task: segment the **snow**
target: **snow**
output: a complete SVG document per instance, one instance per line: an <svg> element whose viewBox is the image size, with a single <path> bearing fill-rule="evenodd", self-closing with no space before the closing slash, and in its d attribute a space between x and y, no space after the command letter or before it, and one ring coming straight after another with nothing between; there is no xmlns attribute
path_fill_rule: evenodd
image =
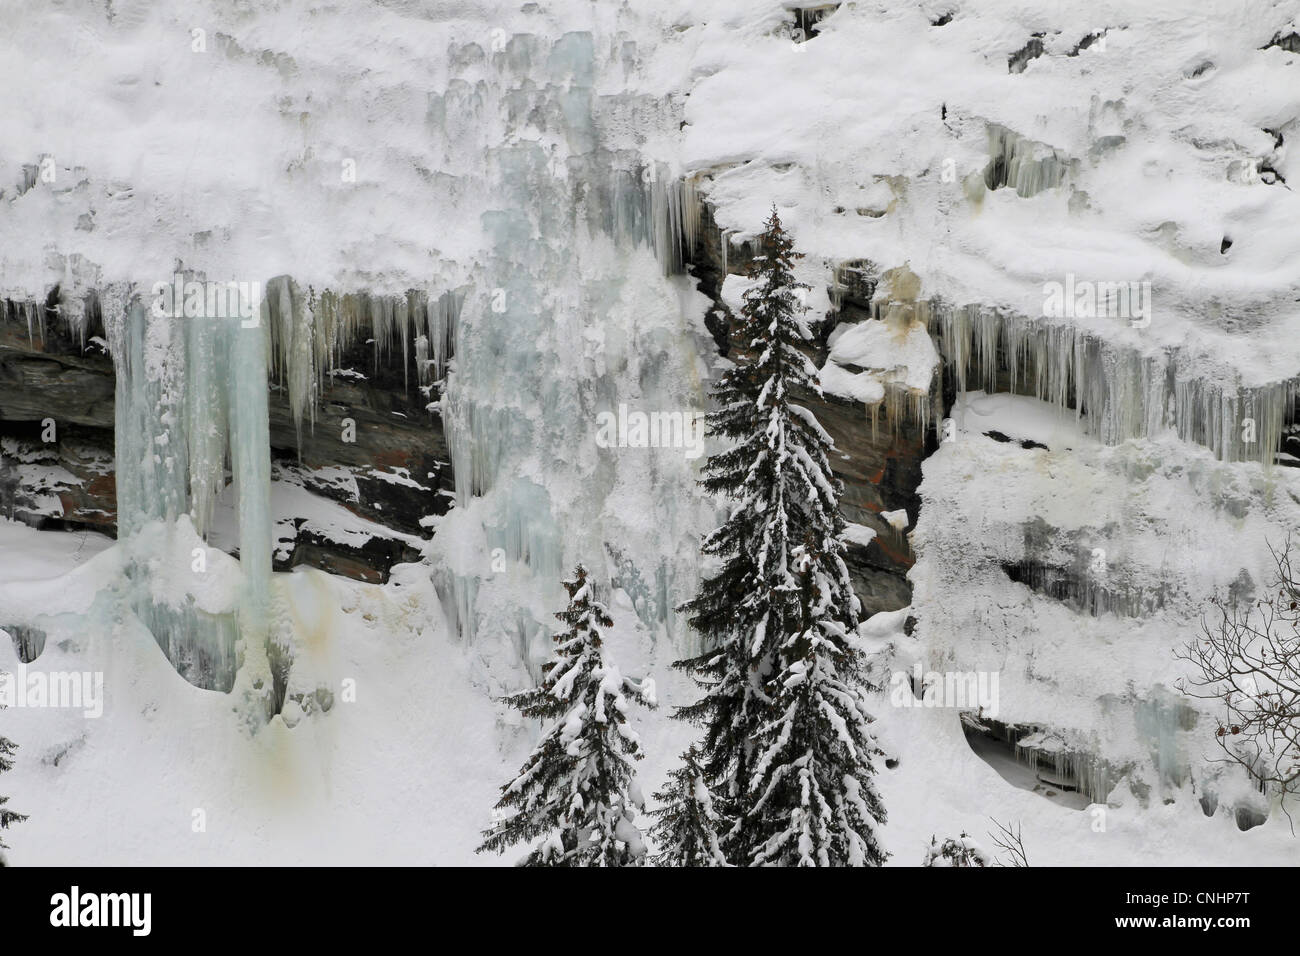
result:
<svg viewBox="0 0 1300 956"><path fill-rule="evenodd" d="M875 374L865 371L855 373L848 371L837 365L828 362L818 373L820 383L824 393L862 402L866 405L876 405L885 399L885 388L881 381Z"/></svg>
<svg viewBox="0 0 1300 956"><path fill-rule="evenodd" d="M757 284L757 280L744 276L730 274L724 277L720 293L721 300L731 309L734 314L739 315L744 305L744 293L752 288Z"/></svg>
<svg viewBox="0 0 1300 956"><path fill-rule="evenodd" d="M914 321L901 328L893 327L887 321L871 320L855 324L841 324L831 333L829 360L839 366L854 366L883 373L885 381L897 382L912 390L928 392L939 361L939 356L923 322Z"/></svg>
<svg viewBox="0 0 1300 956"><path fill-rule="evenodd" d="M862 547L868 547L877 536L877 532L873 529L856 523L846 522L845 530L842 536L843 540Z"/></svg>
<svg viewBox="0 0 1300 956"><path fill-rule="evenodd" d="M1222 463L1171 435L1109 447L1088 439L1054 408L1030 398L971 394L957 434L925 462L921 513L912 535L920 559L911 573L918 632L896 643L913 646L913 655L963 671L991 671L1001 675L999 720L1052 727L1070 744L1101 757L1115 770L1114 784L1121 794L1134 774L1154 787L1151 798L1108 807L1106 839L1083 839L1070 849L1080 863L1092 862L1144 848L1163 863L1242 859L1247 846L1267 859L1293 859L1294 851L1281 839L1277 812L1262 826L1241 834L1231 816L1232 805L1251 805L1241 774L1210 764L1212 722L1201 704L1178 697L1172 686L1183 670L1173 652L1196 633L1204 602L1267 581L1267 541L1279 542L1298 519L1294 470L1277 468L1269 477L1259 465ZM950 746L966 767L970 754L951 712L911 710L891 712L888 723L929 722L929 728L908 730L904 754L928 733L924 748ZM1026 559L1061 568L1081 596L1078 610L1010 579L1003 567ZM1025 783L1022 767L1003 755L987 762L1018 786ZM1047 450L984 437L985 431L1043 442ZM1218 795L1218 813L1207 819L1198 800L1205 794ZM1089 613L1108 593L1117 612ZM1144 607L1137 616L1124 610L1136 602ZM1036 839L1062 839L1039 831Z"/></svg>
<svg viewBox="0 0 1300 956"><path fill-rule="evenodd" d="M850 343L889 338L875 322L893 315L942 332L962 390L973 358L982 384L997 342L1038 355L1038 396L1058 402L1091 405L1089 428L1109 443L1150 435L1170 426L1226 459L1272 462L1278 428L1294 395L1300 352L1292 263L1297 260L1296 193L1256 169L1295 164L1294 150L1276 143L1295 124L1294 54L1263 48L1294 14L1259 3L1202 7L1191 17L1173 0L1140 6L1118 0L1046 14L1011 3L951 5L949 22L934 27L930 11L878 2L843 4L806 42L792 43L776 3L758 5L746 14L697 4L690 29L659 51L663 69L693 70L697 78L687 105L681 164L695 174L722 230L752 236L773 201L825 288L843 264L867 260L887 274L903 268L917 280L904 294L895 288L872 306L882 313L841 333ZM1097 310L1063 325L1047 319L1048 284L1071 284L1076 277L1086 283L1146 282L1153 313L1136 323ZM831 394L871 402L881 367L924 388L926 367L867 347L846 350L871 377L825 373ZM1007 59L1033 35L1044 34L1045 53L1011 73ZM1242 418L1258 422L1260 440L1240 439ZM988 188L1004 165L1015 189ZM1076 51L1079 41L1106 28L1105 40Z"/></svg>
<svg viewBox="0 0 1300 956"><path fill-rule="evenodd" d="M1084 433L1077 419L1071 412L1050 406L1031 397L1007 394L988 394L981 390L973 390L959 396L952 412L955 425L954 437L999 432L1015 440L1036 442L1050 449L1062 450L1098 444L1096 439Z"/></svg>
<svg viewBox="0 0 1300 956"><path fill-rule="evenodd" d="M120 0L111 21L90 1L7 20L0 51L15 64L0 110L6 137L0 292L39 300L57 282L74 332L86 289L105 293L106 347L118 366L120 541L0 522L0 627L39 626L50 635L37 667L104 672L108 706L98 721L59 712L6 711L5 730L22 748L2 787L31 819L7 834L13 863L491 863L472 854L498 790L537 736L492 701L531 682L549 645L561 568L588 560L616 615L611 642L626 673L655 674L662 709L634 718L650 757L639 766L646 793L655 790L695 732L667 718L697 690L666 665L695 647L673 608L699 580L698 535L718 517L695 493L695 467L678 454L596 447L594 416L623 402L652 411L697 410L718 367L701 320L709 302L675 271L675 240L699 226L691 196L706 196L729 249L755 235L774 201L802 252L813 317L821 317L836 268L865 258L883 270L871 315L835 329L819 378L826 393L872 406L930 390L942 360L958 385L953 434L926 460L914 530L913 606L863 621L858 640L895 670L926 663L1002 675L1002 720L1045 724L1125 771L1105 799L1103 832L1083 794L1047 796L1004 749L970 746L952 709L894 708L879 694L874 728L899 764L876 777L890 816L879 837L899 866L919 863L932 835L986 834L990 817L1021 822L1032 864L1297 863L1284 815L1241 833L1229 808L1250 798L1243 780L1208 768L1205 711L1176 709L1174 652L1209 597L1257 592L1267 575L1267 545L1300 524L1296 469L1268 468L1300 364L1295 190L1253 174L1262 162L1298 183L1296 54L1260 47L1296 16L1295 4L1108 0L1073 6L953 0L948 24L932 27L933 5L846 2L797 45L781 0L673 0L612 5L467 2L435 10L370 3L343 13L298 0L265 11L200 0L184 9ZM419 566L400 566L383 587L268 566L279 519L295 515L322 538L356 544L388 531L268 470L262 380L269 365L306 427L323 374L364 382L367 371L335 368L345 310L301 299L306 290L368 293L376 364L416 359L416 386L440 380L458 493ZM230 695L187 683L128 609L145 615L190 612L243 621L245 651L281 641L294 655L282 714L250 730L243 696L270 665L255 659ZM259 337L125 315L131 294L173 274L178 261L212 279L262 282L276 297ZM1045 316L1044 285L1069 278L1150 282L1152 314L1146 327L1108 315ZM1060 570L1080 598L1073 608L1005 570L1034 562ZM55 494L71 476L30 460L22 478ZM997 352L1013 356L1021 395L997 394ZM1046 52L1012 73L1007 59L1041 31ZM726 276L721 299L737 311L748 279ZM315 473L357 499L353 476ZM905 508L881 516L898 533L913 521ZM376 471L375 479L418 488L409 473ZM868 546L874 532L851 524L846 540ZM1258 420L1260 441L1241 439L1242 417ZM244 479L224 488L226 455ZM1000 162L1009 188L987 186ZM1105 43L1073 48L1105 27ZM0 669L17 661L0 640Z"/></svg>
<svg viewBox="0 0 1300 956"><path fill-rule="evenodd" d="M112 545L112 538L93 532L58 534L40 532L24 524L0 519L0 546L7 555L23 555L23 560L0 562L0 582L33 584L37 582L55 581L85 565ZM87 583L81 580L78 585L84 589ZM97 578L101 582L107 579L107 575Z"/></svg>
<svg viewBox="0 0 1300 956"><path fill-rule="evenodd" d="M126 624L93 639L79 634L65 645L52 640L36 666L51 670L96 670L106 675L105 716L95 721L60 711L15 710L6 711L6 734L21 743L15 769L5 777L6 792L32 814L20 838L12 833L11 864L92 865L132 860L145 865L184 861L197 865L251 864L274 859L294 864L402 861L474 863L471 846L495 794L495 739L494 704L476 685L469 664L434 623L419 626L403 605L425 586L412 576L384 588L366 587L309 570L277 577L287 612L300 617L301 665L332 691L336 700L328 713L277 718L251 738L233 718L229 696L200 690L181 680L138 624ZM0 669L11 669L15 662L7 641L0 645ZM356 703L343 702L343 681L356 681ZM206 831L193 831L197 810L205 812ZM114 825L103 825L109 807Z"/></svg>
<svg viewBox="0 0 1300 956"><path fill-rule="evenodd" d="M5 734L20 744L14 769L3 778L10 805L31 816L8 834L11 865L106 865L128 860L141 864L250 865L273 859L289 865L357 864L474 865L510 862L473 854L500 784L521 761L537 731L512 727L495 699L503 689L484 672L482 658L449 636L427 576L418 565L398 566L387 585L366 585L307 569L273 576L273 607L294 622L294 694L328 691L334 703L306 714L298 701L252 735L235 719L230 695L201 690L180 679L142 626L127 620L96 635L79 629L68 615L84 608L85 598L116 579L116 545L95 535L75 558L82 536L0 522L0 605L7 621L20 614L50 630L46 650L28 671L99 671L105 678L105 714L89 721L78 712L14 708L5 711ZM629 673L662 675L659 690L669 707L686 702L695 689L665 666L672 657L618 614L608 641ZM644 720L643 737L652 757L638 764L643 779L659 784L693 732L675 721ZM0 670L12 672L18 663L9 640L0 638ZM204 811L205 832L194 831L197 810Z"/></svg>
<svg viewBox="0 0 1300 956"><path fill-rule="evenodd" d="M270 486L270 512L276 523L277 541L292 541L297 534L309 532L324 540L359 549L373 538L401 541L421 551L427 542L421 537L400 532L359 516L340 504L317 495L292 479L271 481ZM239 551L239 521L233 487L229 485L216 503L212 529L207 541L213 547L228 551Z"/></svg>
<svg viewBox="0 0 1300 956"><path fill-rule="evenodd" d="M891 511L882 511L879 516L893 529L900 532L905 530L910 522L905 508Z"/></svg>
<svg viewBox="0 0 1300 956"><path fill-rule="evenodd" d="M1273 142L1262 130L1285 125L1295 117L1293 54L1261 49L1289 17L1264 3L1201 6L1191 15L1173 0L1140 5L1110 1L1045 13L1014 3L950 3L951 21L934 28L929 10L874 1L841 6L807 43L792 43L778 25L778 3L758 3L741 14L723 4L694 4L692 29L661 57L684 57L699 77L687 105L682 165L709 177L702 185L723 228L752 235L774 199L804 253L830 262L866 258L887 267L907 262L927 291L955 304L975 302L1040 316L1043 282L1073 274L1107 280L1149 279L1158 317L1140 335L1099 318L1087 324L1101 335L1137 341L1144 348L1181 343L1221 367L1239 367L1261 382L1289 376L1298 363L1294 343L1262 355L1261 342L1296 342L1291 270L1296 254L1295 193L1262 181L1231 178L1232 164L1272 154ZM989 165L996 130L1008 130L1068 158L1065 186L1026 197L1007 190L968 189L966 180ZM1218 300L1251 313L1251 328L1233 331L1199 320L1203 303ZM1009 74L1006 60L1036 32L1046 32L1047 51L1019 74ZM1107 26L1106 43L1067 56L1074 43ZM1218 254L1223 234L1244 237L1240 258ZM880 210L885 182L895 201L884 216L860 215L857 209ZM1214 63L1208 76L1187 77L1191 61Z"/></svg>

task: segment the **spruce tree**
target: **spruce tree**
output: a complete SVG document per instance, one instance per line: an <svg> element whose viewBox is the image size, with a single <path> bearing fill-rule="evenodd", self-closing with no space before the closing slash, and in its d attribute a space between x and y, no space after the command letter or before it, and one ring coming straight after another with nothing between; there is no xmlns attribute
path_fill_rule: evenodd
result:
<svg viewBox="0 0 1300 956"><path fill-rule="evenodd" d="M717 827L721 821L715 809L700 763L700 748L693 744L682 756L682 766L669 773L669 782L655 796L661 806L650 814L657 819L649 834L659 848L653 859L656 865L674 867L711 867L728 865L720 848Z"/></svg>
<svg viewBox="0 0 1300 956"><path fill-rule="evenodd" d="M9 798L5 796L0 796L0 829L8 829L11 825L27 820L26 816L7 809L5 805ZM12 767L12 758L18 746L6 738L0 736L0 773L9 771ZM0 840L0 850L8 849L7 845ZM0 865L3 865L3 858L0 856Z"/></svg>
<svg viewBox="0 0 1300 956"><path fill-rule="evenodd" d="M706 434L727 447L707 459L700 484L710 494L726 499L732 506L727 521L703 539L701 552L720 561L719 571L703 580L696 596L682 606L706 647L703 654L673 665L691 673L704 692L702 699L678 709L675 716L704 726L702 765L719 813L724 819L723 848L730 860L746 854L739 823L743 817L753 734L762 723L765 698L763 686L771 675L774 662L766 632L781 595L767 586L785 542L771 540L765 513L774 483L759 399L772 363L802 362L803 357L787 344L789 322L780 319L795 315L798 288L791 267L795 254L774 213L761 240L767 254L754 258L748 275L755 282L744 294L743 306L732 338L739 348L753 353L738 352L713 389L715 408L706 417Z"/></svg>
<svg viewBox="0 0 1300 956"><path fill-rule="evenodd" d="M634 816L643 803L633 788L633 760L643 758L638 736L627 721L629 700L655 707L653 681L637 681L623 676L604 648L603 631L614 626L605 607L594 599L587 571L579 564L572 579L564 582L571 603L555 616L568 627L555 636L555 656L544 665L542 685L505 699L525 716L545 722L543 736L513 780L502 787L502 795L496 806L502 817L486 831L478 852L499 851L516 844L541 839L519 863L528 866L627 866L644 864L646 848Z"/></svg>
<svg viewBox="0 0 1300 956"><path fill-rule="evenodd" d="M842 557L845 523L837 508L842 487L828 466L834 443L809 410L791 400L796 392L820 393L816 369L800 347L812 342L792 265L799 257L774 208L760 239L763 254L754 259L739 321L737 340L745 348L714 389L717 408L707 417L708 434L730 446L707 460L702 486L732 504L728 520L703 540L702 552L719 559L722 565L685 607L709 650L676 666L691 671L705 692L702 699L679 710L678 716L705 725L703 769L727 824L722 850L735 865L810 863L816 865L871 865L884 859L873 830L885 815L871 783L873 746L863 694L861 657L853 642L860 607Z"/></svg>
<svg viewBox="0 0 1300 956"><path fill-rule="evenodd" d="M971 867L984 868L992 865L992 857L963 830L958 838L946 838L941 845L934 835L927 849L922 867Z"/></svg>
<svg viewBox="0 0 1300 956"><path fill-rule="evenodd" d="M871 733L862 658L846 628L847 615L834 605L841 583L829 577L836 564L810 548L799 548L795 560L802 578L803 624L778 650L779 670L771 684L774 715L758 733L758 754L750 787L757 798L746 821L754 843L751 865L814 866L878 866L888 857L878 842L877 827L886 816L874 788L872 756L878 751Z"/></svg>

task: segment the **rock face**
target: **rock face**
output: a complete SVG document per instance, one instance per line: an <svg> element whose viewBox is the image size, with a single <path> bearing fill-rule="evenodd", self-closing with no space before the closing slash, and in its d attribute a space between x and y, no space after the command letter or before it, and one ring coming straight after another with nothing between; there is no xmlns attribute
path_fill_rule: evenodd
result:
<svg viewBox="0 0 1300 956"><path fill-rule="evenodd" d="M87 528L111 535L115 533L116 499L113 472L114 383L112 361L102 350L102 325L89 332L85 346L59 316L57 289L46 304L6 300L0 308L0 509L5 516L41 527Z"/></svg>
<svg viewBox="0 0 1300 956"><path fill-rule="evenodd" d="M277 549L276 570L304 564L365 581L384 581L393 564L417 560L419 553L408 539L429 537L421 518L445 514L452 504L452 476L441 418L427 408L430 403L411 375L378 358L363 339L340 356L339 366L356 374L337 375L323 385L313 424L304 423L299 437L286 396L274 387L269 411L272 455L280 470L289 469L307 490L334 501L376 526L377 533L361 547L352 548L324 537L300 521L290 553Z"/></svg>
<svg viewBox="0 0 1300 956"><path fill-rule="evenodd" d="M84 356L44 351L47 343L38 337L33 345L8 322L0 330L0 419L7 422L30 421L39 422L49 416L61 423L111 431L113 426L113 382L111 362L106 357Z"/></svg>
<svg viewBox="0 0 1300 956"><path fill-rule="evenodd" d="M314 423L303 423L300 436L282 388L271 382L270 441L278 478L338 504L368 523L368 535L331 535L305 515L276 513L279 536L275 558L277 571L304 564L364 581L384 581L393 564L418 558L418 540L430 534L420 519L447 512L451 499L451 476L440 418L428 409L429 399L401 367L380 359L364 338L339 356L338 367L347 371L323 383ZM116 497L113 475L115 369L104 348L104 329L95 297L87 297L84 338L62 317L57 288L45 303L5 301L0 321L0 512L38 527L85 529L116 535Z"/></svg>
<svg viewBox="0 0 1300 956"><path fill-rule="evenodd" d="M921 503L917 491L921 478L921 462L927 453L926 442L901 434L891 435L888 426L874 429L861 404L829 397L821 402L812 398L804 399L845 457L831 465L846 487L840 506L846 519L878 532L867 547L850 543L846 561L866 614L903 608L911 602L911 589L905 576L915 560L908 536L881 517L882 512L906 511L909 523L915 521Z"/></svg>
<svg viewBox="0 0 1300 956"><path fill-rule="evenodd" d="M364 581L383 581L394 564L419 558L418 542L431 534L424 519L445 513L451 505L453 484L446 441L436 404L439 384L419 385L418 358L381 355L377 339L361 334L334 359L335 372L322 378L313 416L295 424L286 387L271 380L270 439L276 479L338 504L369 524L365 535L332 535L303 513L277 512L276 570L306 564ZM43 303L6 301L0 323L0 509L40 527L85 528L116 534L116 508L113 472L114 374L97 298L92 293L76 311L85 318L72 324L56 287ZM922 460L935 443L932 435L887 421L873 422L863 404L831 396L803 396L845 456L832 464L845 486L843 509L846 519L876 532L869 544L850 543L847 558L866 613L904 608L912 594L906 576L915 559L905 529L917 517ZM701 290L715 302L705 321L722 356L731 351L730 328L734 316L721 295L726 276L742 274L756 251L750 243L732 243L704 203L689 267ZM876 285L870 263L850 263L836 270L831 313L817 325L813 360L825 362L827 337L839 322L869 319ZM880 515L900 511L908 516L901 529Z"/></svg>

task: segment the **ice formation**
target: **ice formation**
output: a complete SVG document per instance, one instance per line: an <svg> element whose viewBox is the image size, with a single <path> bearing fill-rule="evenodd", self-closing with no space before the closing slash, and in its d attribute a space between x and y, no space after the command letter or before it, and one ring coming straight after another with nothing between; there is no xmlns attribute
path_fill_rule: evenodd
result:
<svg viewBox="0 0 1300 956"><path fill-rule="evenodd" d="M835 6L700 0L614 4L375 4L350 17L298 0L270 12L200 2L183 16L136 1L74 4L15 21L0 45L24 57L0 110L6 122L0 288L13 301L0 319L37 341L58 320L85 346L100 315L116 372L118 546L96 541L80 566L60 553L33 562L70 575L66 588L5 579L3 623L26 653L71 660L83 652L130 665L109 701L145 694L190 733L218 735L216 695L185 696L168 667L249 707L260 762L231 742L225 790L194 766L186 780L235 804L242 785L277 789L247 768L298 762L292 813L333 824L317 774L381 818L395 810L301 742L346 673L370 680L380 719L331 713L352 774L376 732L434 752L449 824L418 817L419 846L371 831L355 842L407 857L437 846L467 860L500 754L519 742L488 700L537 663L569 563L586 560L632 633L663 640L642 663L669 661L692 641L673 609L695 584L698 534L716 519L680 449L600 449L596 416L621 405L650 413L703 411L716 352L702 316L736 301L750 239L774 202L803 252L815 310L838 319L821 357L824 390L865 404L864 434L882 419L926 454L919 509L846 532L856 547L882 549L913 528L913 606L869 621L863 637L943 667L1003 674L1001 726L985 725L1012 764L1076 790L1068 807L998 781L950 710L881 713L882 739L902 762L883 777L891 846L910 861L925 838L1015 812L1050 862L1179 861L1196 854L1293 860L1284 843L1243 842L1213 814L1257 825L1269 809L1244 783L1202 759L1208 715L1179 701L1172 655L1210 596L1249 601L1266 579L1265 544L1297 525L1295 470L1274 466L1297 400L1296 201L1294 4L1214 4L1191 12L1116 0L1043 11L955 0L944 11L872 0ZM354 586L313 572L274 576L267 402L285 401L300 436L311 433L329 379L384 373L423 396L445 428L457 486L454 510L426 518L423 564L400 566L386 588ZM258 281L258 325L151 316L146 290L180 261L215 277ZM1043 315L1043 284L1070 276L1151 283L1156 316L1146 329L1115 318ZM80 758L34 770L25 785L73 795L113 771L94 738ZM184 756L159 726L122 722L110 740L158 773ZM1106 805L1135 842L1092 840L1081 800ZM118 639L133 628L125 606L149 628L168 660ZM234 501L238 540L215 540L216 514ZM24 528L1 527L8 546L39 554ZM370 367L343 368L342 354L368 346ZM287 837L298 859L316 859L312 838ZM242 818L251 832L270 832L260 809ZM194 26L207 27L205 52L190 49ZM61 726L50 753L83 734ZM686 262L708 240L714 262Z"/></svg>
<svg viewBox="0 0 1300 956"><path fill-rule="evenodd" d="M640 596L635 610L647 624L682 637L674 609L693 585L697 501L692 491L693 470L679 449L649 449L629 457L595 447L597 415L625 403L646 412L692 412L703 408L703 366L695 356L704 328L688 311L692 295L680 275L684 249L694 245L699 209L693 186L650 157L646 160L620 130L624 116L658 128L673 123L673 107L651 98L601 95L601 78L623 62L609 62L590 33L571 33L553 41L516 36L508 46L504 77L480 91L511 104L503 145L486 149L485 176L496 203L480 215L489 248L474 271L455 334L454 360L441 406L456 480L457 508L441 526L433 547L448 555L466 555L461 538L482 542L469 563L449 560L439 573L439 586L453 624L470 640L489 620L496 640L507 640L526 658L546 647L532 642L550 632L542 595L554 602L563 569L576 560L605 563L617 586ZM550 147L524 138L529 116L555 116ZM492 554L499 554L505 565L491 569Z"/></svg>
<svg viewBox="0 0 1300 956"><path fill-rule="evenodd" d="M1259 822L1257 801L1232 774L1203 760L1209 715L1176 694L1175 650L1198 633L1200 611L1207 599L1248 600L1267 578L1266 541L1279 541L1298 518L1292 498L1275 493L1288 468L1269 474L1257 463L1225 462L1168 432L1137 442L1106 446L1076 421L1034 397L974 393L954 414L959 429L928 461L914 540L924 559L911 574L929 654L960 669L992 669L1002 675L1000 720L1019 727L999 730L1016 758L1103 804L1112 788L1134 786L1140 803L1189 793L1210 813L1222 805L1251 826ZM1234 539L1249 543L1225 555L1220 544ZM1099 681L1094 672L1103 659L1107 680ZM956 603L944 598L956 591L966 596Z"/></svg>
<svg viewBox="0 0 1300 956"><path fill-rule="evenodd" d="M418 386L426 389L445 377L463 294L452 289L432 297L423 291L411 290L403 296L377 294L303 290L290 277L280 276L268 283L266 308L271 337L272 379L285 393L300 439L304 416L312 427L323 383L339 371L341 353L366 335L373 346L373 367L399 365L408 389L413 365Z"/></svg>
<svg viewBox="0 0 1300 956"><path fill-rule="evenodd" d="M1209 447L1221 460L1274 463L1285 424L1292 422L1300 377L1261 386L1243 385L1232 370L1216 370L1207 356L1187 355L1176 347L1148 354L1136 348L1114 343L1074 326L975 306L939 308L936 324L946 363L952 367L959 393L971 388L999 389L1031 395L1077 415L1087 431L1112 444L1174 430L1181 439Z"/></svg>
<svg viewBox="0 0 1300 956"><path fill-rule="evenodd" d="M266 326L243 327L237 318L203 319L152 315L148 302L117 287L103 300L103 315L116 373L116 477L119 537L128 556L129 603L182 674L198 685L228 691L235 682L237 634L242 637L251 675L257 655L265 653L271 573L270 454L265 376L268 363ZM207 574L208 552L201 537L209 528L215 500L225 486L227 460L237 488L241 582L237 607L204 608L194 595L204 586L183 581L177 590L163 584L173 577L162 570L180 554L198 582Z"/></svg>

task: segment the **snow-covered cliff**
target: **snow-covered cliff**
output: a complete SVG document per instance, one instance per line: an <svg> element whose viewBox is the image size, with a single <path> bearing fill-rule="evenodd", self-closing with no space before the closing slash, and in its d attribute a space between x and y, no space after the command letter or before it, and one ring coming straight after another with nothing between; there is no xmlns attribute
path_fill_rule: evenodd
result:
<svg viewBox="0 0 1300 956"><path fill-rule="evenodd" d="M442 799L448 809L397 844L358 824L342 851L350 857L466 862L494 783L529 738L490 699L535 678L569 565L593 565L631 665L662 671L695 640L675 610L699 581L698 537L719 515L694 485L699 463L681 444L646 449L601 440L600 416L626 410L691 417L705 411L761 221L775 203L802 253L825 395L813 406L842 450L851 561L883 682L911 669L998 675L997 714L880 703L888 845L899 864L919 863L927 837L1016 817L1043 862L1295 860L1286 820L1234 770L1211 765L1212 712L1177 693L1178 660L1209 598L1250 602L1267 586L1269 552L1300 520L1292 429L1300 370L1300 159L1300 4L865 2L380 3L164 4L80 1L28 15L4 10L6 58L22 63L0 108L7 141L0 151L0 423L5 461L0 500L47 531L8 527L0 576L0 622L16 639L0 662L105 673L104 718L6 710L27 759L14 773L14 804L36 809L13 861L166 859L175 851L257 860L264 828L284 861L319 859L308 832L333 820L330 795L401 820ZM138 821L108 835L83 788L136 799L128 767L145 753L170 785L147 797ZM175 279L247 292L226 317L153 307ZM647 793L690 733L663 715L645 717ZM145 848L149 822L172 814L176 836ZM687 683L660 673L665 703L690 699ZM201 807L223 828L200 839L188 823ZM186 757L184 740L216 740L211 760Z"/></svg>

